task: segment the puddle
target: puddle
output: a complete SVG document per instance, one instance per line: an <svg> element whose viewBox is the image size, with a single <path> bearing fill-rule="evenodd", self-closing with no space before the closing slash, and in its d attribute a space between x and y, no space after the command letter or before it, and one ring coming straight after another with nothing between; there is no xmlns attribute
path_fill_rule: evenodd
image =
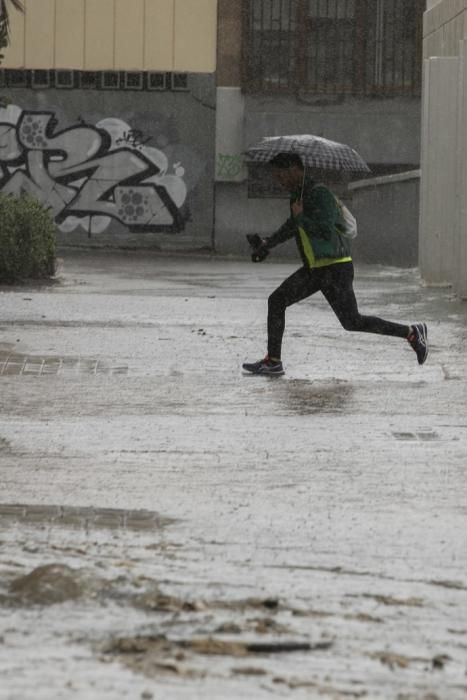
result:
<svg viewBox="0 0 467 700"><path fill-rule="evenodd" d="M351 396L353 391L352 385L346 383L330 382L318 382L303 380L289 380L280 384L278 393L288 410L299 415L310 415L320 413L339 413L345 411L345 405Z"/></svg>

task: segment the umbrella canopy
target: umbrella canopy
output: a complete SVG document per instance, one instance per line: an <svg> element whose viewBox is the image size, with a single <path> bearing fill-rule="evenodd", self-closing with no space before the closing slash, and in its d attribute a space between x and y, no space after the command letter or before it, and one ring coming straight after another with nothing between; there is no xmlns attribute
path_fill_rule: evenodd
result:
<svg viewBox="0 0 467 700"><path fill-rule="evenodd" d="M247 159L256 162L268 162L280 153L296 154L300 157L304 166L323 170L344 171L356 173L368 173L370 169L361 156L353 149L347 145L316 136L315 135L288 135L262 138L258 143L247 150L245 155Z"/></svg>

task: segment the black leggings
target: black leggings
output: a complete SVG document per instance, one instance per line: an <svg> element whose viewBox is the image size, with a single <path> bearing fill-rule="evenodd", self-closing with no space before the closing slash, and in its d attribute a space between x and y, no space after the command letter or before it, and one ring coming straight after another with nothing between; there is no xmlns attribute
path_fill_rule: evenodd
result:
<svg viewBox="0 0 467 700"><path fill-rule="evenodd" d="M345 330L352 331L358 331L407 338L410 332L410 327L370 316L364 316L359 313L353 287L354 270L352 262L345 262L319 268L310 269L302 267L285 280L270 296L268 302L268 356L280 359L282 342L285 326L285 311L287 307L312 295L318 291L322 292Z"/></svg>

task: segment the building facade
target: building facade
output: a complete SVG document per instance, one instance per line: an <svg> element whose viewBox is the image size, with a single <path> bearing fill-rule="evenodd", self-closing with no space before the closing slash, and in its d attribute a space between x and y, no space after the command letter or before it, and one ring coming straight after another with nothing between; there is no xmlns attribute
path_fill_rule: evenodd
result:
<svg viewBox="0 0 467 700"><path fill-rule="evenodd" d="M148 247L173 250L214 249L223 254L248 254L245 233L271 233L287 215L287 203L271 182L268 167L247 167L242 153L261 136L285 133L313 133L353 145L371 165L374 177L349 189L341 182L332 183L349 201L361 224L355 248L358 260L407 265L417 265L418 187L420 144L421 43L424 0L264 0L36 0L25 0L25 14L11 11L11 42L0 70L1 92L11 104L0 112L0 192L28 191L50 206L56 219L61 245ZM281 253L295 255L294 246L286 244Z"/></svg>
<svg viewBox="0 0 467 700"><path fill-rule="evenodd" d="M424 19L424 71L420 226L419 240L421 274L428 284L452 286L460 298L467 299L467 0L429 0Z"/></svg>
<svg viewBox="0 0 467 700"><path fill-rule="evenodd" d="M11 42L1 67L2 93L11 104L0 112L0 192L28 192L49 205L56 219L61 244L195 249L212 247L214 211L215 86L217 5L215 0L25 0L25 14L11 10Z"/></svg>

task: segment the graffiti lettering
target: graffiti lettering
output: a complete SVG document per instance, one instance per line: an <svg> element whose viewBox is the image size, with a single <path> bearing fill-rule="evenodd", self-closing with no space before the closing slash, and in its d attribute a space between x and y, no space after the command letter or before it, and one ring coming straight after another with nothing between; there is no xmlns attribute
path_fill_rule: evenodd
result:
<svg viewBox="0 0 467 700"><path fill-rule="evenodd" d="M118 145L129 145L135 148L142 146L151 141L151 137L144 137L143 133L139 130L132 129L126 132L125 132L123 136L116 141Z"/></svg>
<svg viewBox="0 0 467 700"><path fill-rule="evenodd" d="M82 122L61 131L57 130L58 123L54 113L26 111L11 106L0 111L0 192L16 194L28 192L49 207L62 231L69 232L80 226L93 233L103 232L114 219L133 232L182 231L188 216L181 211L186 199L187 189L183 178L184 170L178 162L173 165L173 172L169 173L168 159L162 151L146 145L151 139L117 119L105 119L94 126Z"/></svg>
<svg viewBox="0 0 467 700"><path fill-rule="evenodd" d="M242 173L243 163L242 155L232 155L218 154L217 170L217 174L219 177L234 178Z"/></svg>

